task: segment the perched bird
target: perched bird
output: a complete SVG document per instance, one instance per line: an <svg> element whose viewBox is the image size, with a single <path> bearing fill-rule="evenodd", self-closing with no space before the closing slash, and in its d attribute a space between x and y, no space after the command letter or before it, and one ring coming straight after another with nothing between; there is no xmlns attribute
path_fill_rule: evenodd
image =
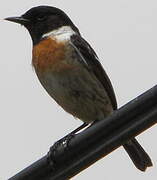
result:
<svg viewBox="0 0 157 180"><path fill-rule="evenodd" d="M78 29L64 12L58 8L46 6L39 6L31 9L21 16L19 17L10 17L5 19L25 26L30 33L33 43L33 52L32 63L39 80L50 96L66 111L84 122L80 129L88 124L104 119L117 109L117 103L113 88L107 75L100 63L98 57L92 48L82 37ZM147 167L152 166L151 159L141 146L136 139L133 139L123 145L136 167L142 171L145 171Z"/></svg>

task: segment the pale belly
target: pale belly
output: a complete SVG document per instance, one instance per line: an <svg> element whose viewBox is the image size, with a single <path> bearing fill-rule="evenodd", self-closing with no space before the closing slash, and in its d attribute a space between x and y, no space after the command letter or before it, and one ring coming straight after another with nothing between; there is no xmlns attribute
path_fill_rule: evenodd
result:
<svg viewBox="0 0 157 180"><path fill-rule="evenodd" d="M59 73L57 72L46 72L39 75L37 72L37 74L39 79L41 83L48 93L64 110L83 121L87 123L94 122L92 121L104 119L107 116L113 111L111 103L109 98L104 88L100 83L94 76L93 74L89 72L86 68L80 67L76 69L67 71Z"/></svg>

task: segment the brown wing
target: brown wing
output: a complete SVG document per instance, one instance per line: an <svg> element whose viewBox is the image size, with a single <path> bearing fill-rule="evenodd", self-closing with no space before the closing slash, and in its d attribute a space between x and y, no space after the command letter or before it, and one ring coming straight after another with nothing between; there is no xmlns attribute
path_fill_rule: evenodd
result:
<svg viewBox="0 0 157 180"><path fill-rule="evenodd" d="M86 63L84 64L89 67L95 75L96 77L101 83L105 89L108 94L109 98L110 97L113 107L114 110L118 109L117 108L117 103L115 95L111 82L103 68L99 61L97 56L93 49L92 48L81 36L77 35L73 35L71 38L71 42L74 47L79 55L80 55L82 59L82 63Z"/></svg>

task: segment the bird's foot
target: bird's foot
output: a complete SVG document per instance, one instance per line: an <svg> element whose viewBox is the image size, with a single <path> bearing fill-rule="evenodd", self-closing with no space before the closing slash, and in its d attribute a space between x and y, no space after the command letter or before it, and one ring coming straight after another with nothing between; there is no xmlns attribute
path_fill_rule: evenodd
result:
<svg viewBox="0 0 157 180"><path fill-rule="evenodd" d="M75 137L75 134L71 133L69 134L63 138L56 142L54 144L51 148L51 151L53 151L54 155L56 151L61 148L65 151L68 150L69 146L69 143L71 140L72 139Z"/></svg>
<svg viewBox="0 0 157 180"><path fill-rule="evenodd" d="M71 140L72 139L75 137L75 134L71 133L69 134L63 138L56 142L54 144L50 149L49 154L48 152L49 162L50 164L53 169L56 169L57 165L57 159L56 159L58 154L62 153L63 152L67 152L69 149L69 143Z"/></svg>
<svg viewBox="0 0 157 180"><path fill-rule="evenodd" d="M75 137L75 134L73 133L71 133L69 134L60 140L59 139L59 143L62 143L62 147L63 146L65 151L68 150L70 141Z"/></svg>

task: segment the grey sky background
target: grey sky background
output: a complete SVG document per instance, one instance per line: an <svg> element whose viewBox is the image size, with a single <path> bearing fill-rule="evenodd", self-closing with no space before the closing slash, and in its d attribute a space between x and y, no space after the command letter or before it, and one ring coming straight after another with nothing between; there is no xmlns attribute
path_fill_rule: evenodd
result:
<svg viewBox="0 0 157 180"><path fill-rule="evenodd" d="M17 16L22 14L31 7L45 4L58 7L64 10L71 17L73 21L79 28L84 38L90 43L97 53L103 66L111 79L117 96L119 107L131 100L153 86L157 83L156 75L157 63L157 0L120 0L100 1L82 0L78 1L70 0L29 0L25 1L17 0L6 0L1 2L0 13L0 18L11 16ZM78 120L75 120L72 116L63 111L47 94L39 82L31 66L31 59L32 43L28 32L21 26L1 20L0 27L0 102L0 180L7 179L26 167L46 154L51 145L60 138L74 129L82 123ZM153 160L154 166L144 173L137 170L122 148L120 148L81 173L72 179L74 180L99 179L115 180L113 179L130 180L134 179L151 180L155 180L157 176L157 145L156 141L157 133L157 127L154 127L139 136L138 139L145 148Z"/></svg>

